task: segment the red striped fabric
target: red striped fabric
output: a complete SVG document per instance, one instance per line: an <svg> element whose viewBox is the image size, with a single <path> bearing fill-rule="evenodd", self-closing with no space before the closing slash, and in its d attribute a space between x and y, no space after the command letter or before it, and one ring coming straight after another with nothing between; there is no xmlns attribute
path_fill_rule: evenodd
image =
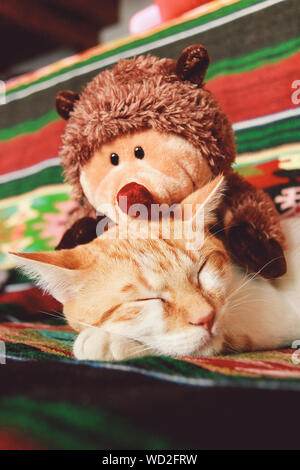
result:
<svg viewBox="0 0 300 470"><path fill-rule="evenodd" d="M41 446L41 445L34 442L34 440L23 435L18 431L13 430L1 429L0 432L0 450L42 450L46 449Z"/></svg>
<svg viewBox="0 0 300 470"><path fill-rule="evenodd" d="M278 63L261 67L252 71L233 75L228 75L211 80L206 87L211 90L233 122L238 122L286 110L292 107L291 97L292 91L291 85L300 69L300 52ZM65 126L65 121L59 120L47 125L42 129L32 134L21 136L0 144L1 152L3 156L0 160L0 175L16 170L20 170L50 158L57 157L61 141L61 135Z"/></svg>
<svg viewBox="0 0 300 470"><path fill-rule="evenodd" d="M228 75L211 80L206 88L210 89L219 101L224 110L233 122L237 122L276 113L294 107L291 100L292 90L292 83L299 74L300 68L300 52L275 64L263 66L255 70L234 75Z"/></svg>
<svg viewBox="0 0 300 470"><path fill-rule="evenodd" d="M30 166L34 165L47 159L57 157L61 140L61 135L63 132L65 126L65 122L63 120L59 120L47 125L36 133L19 136L6 142L2 142L0 145L1 154L0 163L0 175L2 175L17 170L21 170Z"/></svg>

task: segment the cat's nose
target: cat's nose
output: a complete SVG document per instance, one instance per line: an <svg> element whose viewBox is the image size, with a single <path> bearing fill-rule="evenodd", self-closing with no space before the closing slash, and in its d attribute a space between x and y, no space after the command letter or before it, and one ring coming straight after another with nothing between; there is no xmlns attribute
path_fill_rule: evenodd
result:
<svg viewBox="0 0 300 470"><path fill-rule="evenodd" d="M117 201L120 208L124 213L128 214L130 207L134 205L135 207L134 213L129 215L136 217L143 214L144 210L146 218L150 218L151 210L151 205L156 203L155 202L154 198L147 188L135 182L132 182L127 184L118 191L117 197ZM141 205L141 208L139 209L138 205Z"/></svg>
<svg viewBox="0 0 300 470"><path fill-rule="evenodd" d="M214 323L215 317L215 312L212 308L207 314L199 316L198 318L193 318L192 321L190 321L188 322L192 325L198 326L202 326L206 331L211 332Z"/></svg>

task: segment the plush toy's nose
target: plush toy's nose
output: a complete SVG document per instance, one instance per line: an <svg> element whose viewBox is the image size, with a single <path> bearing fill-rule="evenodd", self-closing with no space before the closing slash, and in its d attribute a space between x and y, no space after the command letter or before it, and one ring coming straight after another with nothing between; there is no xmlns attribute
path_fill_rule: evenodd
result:
<svg viewBox="0 0 300 470"><path fill-rule="evenodd" d="M132 182L127 184L121 188L117 195L117 201L119 206L122 211L128 214L129 210L131 206L140 204L144 206L144 207L141 207L141 211L139 211L137 206L131 215L137 217L145 207L147 210L147 217L150 218L151 210L151 204L155 204L155 201L152 195L144 186L134 182Z"/></svg>

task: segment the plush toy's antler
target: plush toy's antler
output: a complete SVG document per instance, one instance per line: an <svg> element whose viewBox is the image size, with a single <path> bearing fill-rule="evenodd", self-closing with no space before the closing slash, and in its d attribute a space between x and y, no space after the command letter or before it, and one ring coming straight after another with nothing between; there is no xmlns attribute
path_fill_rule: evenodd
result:
<svg viewBox="0 0 300 470"><path fill-rule="evenodd" d="M176 70L178 77L182 80L187 80L200 86L202 86L203 82L210 60L208 53L204 46L200 45L192 45L184 49L177 61Z"/></svg>
<svg viewBox="0 0 300 470"><path fill-rule="evenodd" d="M73 109L75 102L80 98L79 94L74 92L70 90L59 91L56 97L56 108L57 112L63 119L68 120L69 118L70 113Z"/></svg>

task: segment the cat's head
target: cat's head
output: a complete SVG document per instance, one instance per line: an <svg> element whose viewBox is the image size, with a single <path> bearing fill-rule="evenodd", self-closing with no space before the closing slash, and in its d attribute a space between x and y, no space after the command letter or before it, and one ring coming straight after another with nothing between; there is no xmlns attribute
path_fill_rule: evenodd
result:
<svg viewBox="0 0 300 470"><path fill-rule="evenodd" d="M91 325L135 339L163 354L174 356L197 354L210 351L218 341L218 326L224 307L226 290L230 276L230 265L228 256L221 242L208 232L208 223L204 225L205 234L204 241L199 249L186 249L186 238L153 239L133 238L113 240L102 236L88 244L79 246L73 249L50 252L18 254L20 264L26 272L63 304L65 316L72 327L78 331L82 330ZM187 202L192 204L199 203L206 209L206 222L211 221L211 215L220 199L220 183L215 181L193 194ZM191 228L195 222L196 210L187 223Z"/></svg>

